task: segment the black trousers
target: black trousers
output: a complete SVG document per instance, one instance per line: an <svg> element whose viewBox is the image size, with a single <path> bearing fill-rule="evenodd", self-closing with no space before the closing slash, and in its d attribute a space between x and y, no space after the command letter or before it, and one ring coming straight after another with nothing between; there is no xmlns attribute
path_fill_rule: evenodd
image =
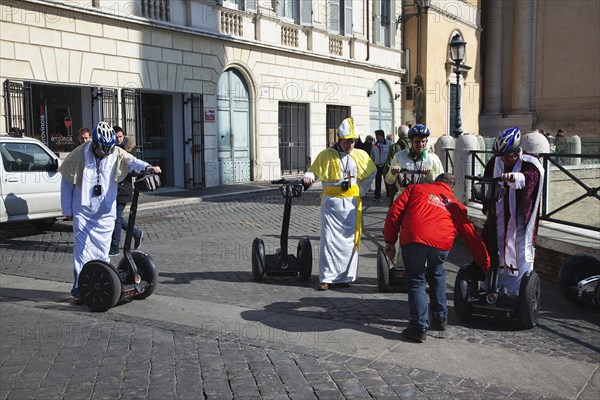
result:
<svg viewBox="0 0 600 400"><path fill-rule="evenodd" d="M377 169L375 180L375 189L374 194L375 198L380 198L381 196L381 184L383 176L383 172L384 166L378 166ZM388 194L388 189L386 184L385 186L386 192L386 197Z"/></svg>

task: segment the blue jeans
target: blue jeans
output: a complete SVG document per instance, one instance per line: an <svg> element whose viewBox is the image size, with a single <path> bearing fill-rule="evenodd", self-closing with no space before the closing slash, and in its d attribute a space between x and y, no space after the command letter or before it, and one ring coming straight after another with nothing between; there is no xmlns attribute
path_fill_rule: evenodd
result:
<svg viewBox="0 0 600 400"><path fill-rule="evenodd" d="M110 250L110 254L118 253L121 240L121 230L127 231L128 227L128 219L123 218L123 214L126 204L124 203L117 203L116 208L116 212L115 227L113 231ZM141 234L140 230L134 227L133 234L133 238L139 238Z"/></svg>
<svg viewBox="0 0 600 400"><path fill-rule="evenodd" d="M406 270L410 316L409 326L427 329L429 324L428 300L426 290L426 282L429 283L429 298L432 316L434 320L447 320L446 285L445 272L443 266L449 252L418 243L410 243L402 246L402 257Z"/></svg>

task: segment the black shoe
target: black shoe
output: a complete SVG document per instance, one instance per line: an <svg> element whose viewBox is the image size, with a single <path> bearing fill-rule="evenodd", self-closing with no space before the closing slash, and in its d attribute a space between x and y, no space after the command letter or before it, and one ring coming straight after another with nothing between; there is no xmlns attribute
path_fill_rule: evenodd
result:
<svg viewBox="0 0 600 400"><path fill-rule="evenodd" d="M429 328L430 330L437 331L446 331L447 327L447 320L433 320L430 325Z"/></svg>
<svg viewBox="0 0 600 400"><path fill-rule="evenodd" d="M421 343L425 342L427 335L427 330L423 328L417 327L408 327L402 331L402 335L404 339L415 341Z"/></svg>
<svg viewBox="0 0 600 400"><path fill-rule="evenodd" d="M109 251L109 256L118 256L120 254L117 250L116 252L111 251L110 253Z"/></svg>
<svg viewBox="0 0 600 400"><path fill-rule="evenodd" d="M134 238L134 249L136 249L136 250L140 247L141 243L144 233L143 231L140 231L140 235L139 236Z"/></svg>

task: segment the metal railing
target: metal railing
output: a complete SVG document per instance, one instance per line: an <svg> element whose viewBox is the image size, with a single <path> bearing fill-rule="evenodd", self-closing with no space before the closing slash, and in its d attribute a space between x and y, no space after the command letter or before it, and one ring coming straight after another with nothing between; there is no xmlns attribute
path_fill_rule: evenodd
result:
<svg viewBox="0 0 600 400"><path fill-rule="evenodd" d="M539 216L540 220L596 231L600 231L600 155L551 153L543 153L538 156L544 168L542 201ZM491 151L471 150L471 171L475 176L477 166L485 168L487 157L480 157L485 154L491 154ZM562 160L579 160L572 165L563 165ZM482 201L475 199L471 196L470 201L479 203ZM471 189L473 189L474 182L471 182Z"/></svg>

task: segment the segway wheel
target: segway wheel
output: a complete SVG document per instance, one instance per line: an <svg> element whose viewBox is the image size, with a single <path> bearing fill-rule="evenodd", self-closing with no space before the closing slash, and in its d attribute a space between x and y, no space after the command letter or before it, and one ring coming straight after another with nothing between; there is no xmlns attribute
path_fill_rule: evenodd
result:
<svg viewBox="0 0 600 400"><path fill-rule="evenodd" d="M382 293L388 292L389 276L389 270L390 268L388 259L384 252L383 246L378 246L377 259L377 273L378 291Z"/></svg>
<svg viewBox="0 0 600 400"><path fill-rule="evenodd" d="M78 285L81 295L86 305L93 310L102 312L107 310L116 305L121 296L121 282L118 274L111 264L96 259L85 264L79 276Z"/></svg>
<svg viewBox="0 0 600 400"><path fill-rule="evenodd" d="M299 268L299 273L300 279L305 281L310 279L312 272L312 248L309 238L304 237L299 240L297 251L297 257Z"/></svg>
<svg viewBox="0 0 600 400"><path fill-rule="evenodd" d="M259 238L255 238L252 245L252 275L253 281L258 282L262 279L262 275L265 273L266 263L266 259L264 241Z"/></svg>
<svg viewBox="0 0 600 400"><path fill-rule="evenodd" d="M577 294L577 286L579 281L594 275L600 275L600 262L596 257L585 255L578 255L570 258L563 266L560 272L558 281L561 294L568 300L573 303L578 304L585 303Z"/></svg>
<svg viewBox="0 0 600 400"><path fill-rule="evenodd" d="M467 266L462 266L459 270L456 277L454 288L453 300L454 302L454 309L457 316L461 321L467 321L471 319L472 315L472 308L469 302L470 288L471 283L469 278L469 274Z"/></svg>
<svg viewBox="0 0 600 400"><path fill-rule="evenodd" d="M541 291L541 285L539 276L535 271L531 271L530 273L523 277L520 287L519 300L519 304L517 308L517 317L520 324L524 329L530 329L537 325L539 316L539 311Z"/></svg>
<svg viewBox="0 0 600 400"><path fill-rule="evenodd" d="M154 293L158 282L158 272L155 264L151 256L141 251L132 251L131 254L136 266L142 281L146 281L147 285L145 291L134 296L135 299L145 299ZM124 271L129 272L128 262L125 256L120 261L117 267L118 271ZM133 277L128 272L128 283L133 283Z"/></svg>

